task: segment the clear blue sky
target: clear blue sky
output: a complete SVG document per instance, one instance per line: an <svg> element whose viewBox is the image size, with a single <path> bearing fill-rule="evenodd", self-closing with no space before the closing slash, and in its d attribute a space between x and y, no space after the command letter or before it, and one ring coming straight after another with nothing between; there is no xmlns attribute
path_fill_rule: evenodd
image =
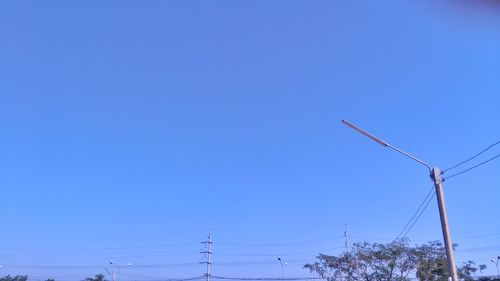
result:
<svg viewBox="0 0 500 281"><path fill-rule="evenodd" d="M0 210L1 216L0 275L29 274L34 281L54 277L57 281L78 280L102 272L109 260L134 266L122 269L121 281L190 277L204 274L200 243L211 230L214 238L213 274L218 276L281 277L278 255L288 262L285 277L310 276L301 266L312 261L317 253L336 254L342 251L344 224L348 224L350 243L364 241L388 242L398 235L432 186L426 169L340 125L345 118L436 166L447 168L500 139L500 22L497 7L425 1L187 1L1 1L0 6ZM489 265L487 273L495 272L489 260L500 253L499 159L444 183L452 238L460 246L456 253L458 262L470 260ZM434 199L408 236L415 243L442 239L437 207ZM500 147L495 147L471 165L499 153Z"/></svg>

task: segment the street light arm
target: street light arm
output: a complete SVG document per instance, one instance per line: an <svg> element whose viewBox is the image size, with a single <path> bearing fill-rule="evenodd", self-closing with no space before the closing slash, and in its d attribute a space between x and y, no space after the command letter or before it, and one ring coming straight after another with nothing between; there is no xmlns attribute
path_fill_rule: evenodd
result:
<svg viewBox="0 0 500 281"><path fill-rule="evenodd" d="M402 154L427 167L430 173L432 169L430 165L423 161L400 149L386 142L371 134L351 123L345 120L342 120L342 123L346 125L352 129L360 133L369 138L375 142L380 144L385 147L388 147Z"/></svg>
<svg viewBox="0 0 500 281"><path fill-rule="evenodd" d="M455 281L459 280L457 275L456 268L455 264L452 243L449 231L443 192L442 187L442 181L440 177L441 171L437 167L433 169L428 164L421 160L398 148L391 145L386 142L381 140L375 136L370 134L358 127L342 119L342 122L351 128L364 135L376 142L386 147L389 147L394 150L407 157L412 159L417 162L427 167L430 173L435 186L442 229L446 252L448 267L451 280ZM498 270L498 263L497 265L497 272ZM500 279L500 272L499 274L498 273Z"/></svg>
<svg viewBox="0 0 500 281"><path fill-rule="evenodd" d="M388 143L369 133L360 128L353 124L345 120L342 120L342 123L346 125L352 129L362 134L376 142L386 147L390 146L389 145Z"/></svg>

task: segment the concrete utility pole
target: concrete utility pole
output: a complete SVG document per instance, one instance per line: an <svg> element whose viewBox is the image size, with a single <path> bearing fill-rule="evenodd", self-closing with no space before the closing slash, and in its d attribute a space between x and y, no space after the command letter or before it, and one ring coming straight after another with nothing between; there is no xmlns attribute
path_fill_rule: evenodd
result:
<svg viewBox="0 0 500 281"><path fill-rule="evenodd" d="M202 262L199 263L205 263L207 266L206 275L205 273L206 279L206 281L210 281L211 271L211 266L212 244L211 235L209 232L208 239L208 240L199 243L205 244L205 246L207 250L205 251L199 252L206 255L208 261Z"/></svg>
<svg viewBox="0 0 500 281"><path fill-rule="evenodd" d="M445 204L444 195L442 186L441 171L438 167L433 167L431 174L431 178L433 179L435 187L439 211L440 214L443 237L445 244L448 265L451 277L453 281L458 281L458 277L455 266L453 249L451 240L451 236L449 230L447 215Z"/></svg>
<svg viewBox="0 0 500 281"><path fill-rule="evenodd" d="M390 148L407 157L427 167L430 173L430 176L434 183L436 192L439 210L442 229L443 237L445 245L450 278L453 281L458 281L458 277L455 264L452 243L448 223L444 199L444 194L442 188L441 170L437 167L433 168L425 162L398 148L388 143L369 133L345 120L342 120L342 123L385 147Z"/></svg>

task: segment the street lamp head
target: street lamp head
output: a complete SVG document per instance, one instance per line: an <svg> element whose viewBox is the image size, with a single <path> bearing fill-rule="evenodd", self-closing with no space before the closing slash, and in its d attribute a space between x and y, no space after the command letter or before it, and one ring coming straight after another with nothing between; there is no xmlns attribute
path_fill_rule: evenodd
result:
<svg viewBox="0 0 500 281"><path fill-rule="evenodd" d="M405 156L414 160L421 164L426 166L429 170L429 171L433 170L431 166L425 162L406 152L392 145L391 145L375 136L362 129L351 123L345 120L342 120L342 123L361 134L367 137L373 141L385 147L388 147L396 151L401 154L405 155Z"/></svg>
<svg viewBox="0 0 500 281"><path fill-rule="evenodd" d="M129 267L133 265L131 263L127 263L127 267Z"/></svg>
<svg viewBox="0 0 500 281"><path fill-rule="evenodd" d="M115 263L112 261L108 261L110 262L108 263L113 265Z"/></svg>
<svg viewBox="0 0 500 281"><path fill-rule="evenodd" d="M500 260L500 255L496 257L498 258L496 259Z"/></svg>
<svg viewBox="0 0 500 281"><path fill-rule="evenodd" d="M281 257L277 257L277 258L280 262L282 260Z"/></svg>
<svg viewBox="0 0 500 281"><path fill-rule="evenodd" d="M497 262L493 259L489 260L494 263Z"/></svg>

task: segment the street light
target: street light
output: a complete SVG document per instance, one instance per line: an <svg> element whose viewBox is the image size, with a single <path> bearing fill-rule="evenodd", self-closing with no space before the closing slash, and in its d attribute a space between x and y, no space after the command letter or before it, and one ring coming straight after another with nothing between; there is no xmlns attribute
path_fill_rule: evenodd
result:
<svg viewBox="0 0 500 281"><path fill-rule="evenodd" d="M118 280L120 279L121 271L121 266L118 265L112 261L109 261L109 264L113 266L113 269L111 273L108 269L109 268L105 268L105 269L110 276L111 276L112 280L113 281L115 281L116 274L116 268L118 268ZM129 263L128 262L127 267L130 267L131 265L131 263Z"/></svg>
<svg viewBox="0 0 500 281"><path fill-rule="evenodd" d="M491 262L496 264L497 276L497 278L500 280L499 264L500 259L500 255L498 255L496 260L492 259L490 260Z"/></svg>
<svg viewBox="0 0 500 281"><path fill-rule="evenodd" d="M113 266L113 269L111 273L108 269L109 268L105 268L105 269L107 272L111 277L112 281L115 281L115 274L116 266L113 261L109 261L109 264Z"/></svg>
<svg viewBox="0 0 500 281"><path fill-rule="evenodd" d="M442 189L442 185L441 170L437 167L431 168L431 166L425 162L396 147L391 145L388 143L369 133L345 120L342 120L342 123L346 125L352 129L360 133L383 146L390 148L403 155L427 167L429 171L435 186L439 210L442 229L443 237L445 244L447 260L449 271L450 276L452 279L452 281L458 281L458 278L455 265L454 258L452 243L448 225L447 217L444 199L444 194Z"/></svg>
<svg viewBox="0 0 500 281"><path fill-rule="evenodd" d="M281 280L283 281L284 279L284 265L287 265L286 261L284 264L282 259L281 257L277 257L277 258L279 261L281 265L282 273L282 275Z"/></svg>

